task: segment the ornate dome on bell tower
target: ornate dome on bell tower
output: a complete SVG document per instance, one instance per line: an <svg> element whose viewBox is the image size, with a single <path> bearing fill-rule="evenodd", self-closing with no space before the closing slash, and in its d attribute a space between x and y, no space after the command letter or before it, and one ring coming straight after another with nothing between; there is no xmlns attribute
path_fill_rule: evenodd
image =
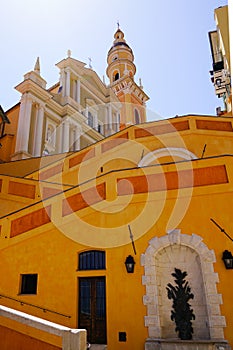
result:
<svg viewBox="0 0 233 350"><path fill-rule="evenodd" d="M132 50L124 38L124 32L120 29L118 23L118 28L114 35L114 39L113 44L109 51L108 50L107 61L108 65L106 71L107 75L110 80L110 86L121 103L120 122L120 128L123 129L129 125L142 123L146 121L146 102L149 98L143 90L140 78L139 81L139 86L134 79L136 71L136 67L134 63L134 55Z"/></svg>
<svg viewBox="0 0 233 350"><path fill-rule="evenodd" d="M121 78L125 76L129 76L133 79L136 72L136 68L134 64L134 57L133 52L129 45L126 42L123 31L119 29L119 24L118 28L114 35L114 40L113 44L108 53L107 60L108 66L106 72L111 84Z"/></svg>

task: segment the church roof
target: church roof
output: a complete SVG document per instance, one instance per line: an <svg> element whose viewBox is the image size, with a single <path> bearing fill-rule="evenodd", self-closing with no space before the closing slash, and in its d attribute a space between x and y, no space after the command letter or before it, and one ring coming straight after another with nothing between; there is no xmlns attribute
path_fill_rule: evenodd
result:
<svg viewBox="0 0 233 350"><path fill-rule="evenodd" d="M0 104L0 116L3 122L6 123L10 124L10 122L7 116L3 110Z"/></svg>

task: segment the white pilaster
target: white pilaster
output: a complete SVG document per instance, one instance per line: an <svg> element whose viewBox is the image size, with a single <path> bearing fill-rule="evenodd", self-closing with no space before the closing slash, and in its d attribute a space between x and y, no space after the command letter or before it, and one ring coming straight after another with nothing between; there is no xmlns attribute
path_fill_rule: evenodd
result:
<svg viewBox="0 0 233 350"><path fill-rule="evenodd" d="M56 134L56 152L58 153L62 153L62 133L63 125L62 123L57 127Z"/></svg>
<svg viewBox="0 0 233 350"><path fill-rule="evenodd" d="M41 156L42 139L42 135L44 116L44 106L40 105L38 107L37 105L36 118L36 125L34 139L34 156Z"/></svg>
<svg viewBox="0 0 233 350"><path fill-rule="evenodd" d="M65 94L65 87L66 81L65 72L63 68L60 73L60 84L62 87L62 95L64 98Z"/></svg>
<svg viewBox="0 0 233 350"><path fill-rule="evenodd" d="M75 152L76 150L80 150L80 144L81 132L82 132L80 128L76 126L75 130L75 134L74 147Z"/></svg>
<svg viewBox="0 0 233 350"><path fill-rule="evenodd" d="M120 129L120 112L117 112L117 133Z"/></svg>
<svg viewBox="0 0 233 350"><path fill-rule="evenodd" d="M67 119L62 123L63 127L62 130L63 128L62 147L62 152L68 152L69 150L69 120Z"/></svg>
<svg viewBox="0 0 233 350"><path fill-rule="evenodd" d="M25 96L22 96L20 108L18 124L17 136L16 143L15 152L28 152L29 133L30 129L31 116L32 104L32 99L27 95L23 95Z"/></svg>
<svg viewBox="0 0 233 350"><path fill-rule="evenodd" d="M76 99L76 81L74 80L72 80L72 97L75 101Z"/></svg>
<svg viewBox="0 0 233 350"><path fill-rule="evenodd" d="M85 111L85 113L86 119L87 117L87 123L88 121L88 113L89 109L87 105Z"/></svg>
<svg viewBox="0 0 233 350"><path fill-rule="evenodd" d="M19 115L18 123L17 134L15 150L15 152L19 152L21 149L21 142L23 131L23 123L26 107L27 99L26 95L23 95L21 99Z"/></svg>
<svg viewBox="0 0 233 350"><path fill-rule="evenodd" d="M76 82L76 100L80 105L80 81L79 78Z"/></svg>
<svg viewBox="0 0 233 350"><path fill-rule="evenodd" d="M94 123L93 128L96 130L98 130L98 116L96 111L94 114Z"/></svg>
<svg viewBox="0 0 233 350"><path fill-rule="evenodd" d="M108 122L108 107L105 107L105 111L103 112L105 112L104 121L104 135L107 136L108 136L109 125Z"/></svg>
<svg viewBox="0 0 233 350"><path fill-rule="evenodd" d="M108 106L108 120L109 128L112 129L112 107L110 103Z"/></svg>
<svg viewBox="0 0 233 350"><path fill-rule="evenodd" d="M69 133L69 150L74 151L75 143L74 145L75 139L75 130L73 126L74 125L70 126Z"/></svg>
<svg viewBox="0 0 233 350"><path fill-rule="evenodd" d="M66 72L66 83L65 96L70 96L70 72L68 69Z"/></svg>

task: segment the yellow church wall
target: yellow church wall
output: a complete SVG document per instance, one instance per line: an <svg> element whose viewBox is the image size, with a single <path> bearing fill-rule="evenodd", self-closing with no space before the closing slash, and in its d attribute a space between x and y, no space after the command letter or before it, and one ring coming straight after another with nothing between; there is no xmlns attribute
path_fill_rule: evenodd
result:
<svg viewBox="0 0 233 350"><path fill-rule="evenodd" d="M18 119L19 113L20 105L19 103L6 112L7 116L10 121L10 124L6 124L5 128L5 132L8 134L11 134L15 135L17 130L18 123Z"/></svg>
<svg viewBox="0 0 233 350"><path fill-rule="evenodd" d="M147 333L146 329L143 325L143 316L145 316L145 308L142 304L142 297L145 293L144 288L141 284L141 277L143 270L140 264L140 255L147 247L149 239L155 236L161 236L166 233L167 215L174 204L173 198L158 221L147 234L135 242L137 251L135 273L130 276L125 272L124 260L127 255L133 253L131 244L118 248L107 249L107 271L77 272L77 251L91 248L74 243L58 233L53 231L28 240L4 250L1 254L6 278L3 277L4 294L17 295L19 286L19 273L39 273L38 296L17 296L18 299L72 315L72 319L69 321L58 315L54 315L48 312L44 313L42 309L37 311L31 307L13 302L9 305L9 300L1 299L6 305L26 311L41 317L45 315L47 319L74 327L77 319L77 306L76 302L77 288L76 278L86 276L106 276L107 286L107 318L108 342L110 350L119 348L118 337L118 331L127 331L127 342L121 345L127 349L142 349ZM222 288L224 301L230 298L231 283L228 276L229 272L222 265L221 256L222 250L231 249L231 245L211 223L209 219L215 213L226 210L231 201L224 205L219 200L219 194L204 199L201 208L199 198L193 199L190 206L190 215L186 215L179 227L185 233L196 233L203 237L209 248L215 250L217 259L215 270L223 275ZM230 310L226 310L227 321L229 328L232 323ZM219 236L215 243L212 237L213 233ZM231 339L231 331L226 332L227 339ZM192 215L198 211L197 220ZM226 285L224 289L224 277ZM215 216L216 221L219 218Z"/></svg>
<svg viewBox="0 0 233 350"><path fill-rule="evenodd" d="M110 249L106 251L107 269L104 271L77 271L77 252L91 248L82 246L73 242L60 234L50 231L48 234L34 238L5 250L2 255L4 265L8 267L4 270L7 277L4 278L4 290L3 294L9 296L14 296L19 300L27 302L33 305L42 305L46 309L51 309L63 314L72 316L70 319L64 317L53 313L32 307L2 298L2 304L64 325L70 327L77 327L77 316L78 310L77 299L78 277L106 276L107 288L107 313L112 316L107 318L107 324L109 348L115 348L113 344L117 342L119 331L127 331L127 346L134 346L135 349L142 348L144 339L147 333L143 326L143 320L140 313L135 314L135 303L139 303L140 298L137 297L143 293L140 275L132 275L130 280L124 268L124 258L131 250L131 246L115 251ZM20 273L38 273L38 294L35 296L28 296L18 295L19 285ZM132 324L127 326L129 315L134 315ZM135 336L135 333L140 325L140 336ZM134 304L129 304L127 299L129 295ZM119 305L115 310L111 305ZM141 269L137 263L136 271ZM124 296L127 289L128 296ZM118 273L120 279L116 278ZM51 245L51 238L53 242Z"/></svg>
<svg viewBox="0 0 233 350"><path fill-rule="evenodd" d="M13 135L6 135L1 138L1 140L0 157L1 161L5 162L9 162L10 161L10 157L13 152L14 148L14 140L15 136Z"/></svg>
<svg viewBox="0 0 233 350"><path fill-rule="evenodd" d="M209 157L218 151L219 157L215 157L158 166L136 168L144 148L152 150L167 146L177 146L176 134L169 123L159 122L159 128L153 128L157 123L149 123L144 127L131 127L87 149L69 156L43 169L40 184L48 189L68 190L58 196L54 191L53 197L28 207L0 220L1 230L1 254L3 282L1 291L3 295L12 297L16 300L1 298L3 304L73 328L77 327L78 309L78 278L85 276L105 276L107 287L107 328L109 349L119 349L118 332L126 332L128 341L119 344L126 349L142 349L147 335L147 327L143 326L146 308L141 301L146 289L141 282L143 268L140 264L140 256L147 248L149 240L155 236L163 236L171 228L180 228L182 233L190 234L195 233L202 237L209 249L214 249L217 261L214 267L220 278L218 290L227 306L230 301L229 271L225 270L221 257L222 253L225 249L231 250L231 243L213 224L209 218L214 219L225 228L227 232L231 232L230 212L233 188L232 183L231 156L219 156L225 153L232 153L231 130L231 122L226 124L225 117L215 124L215 118L185 117L180 120L174 119L175 130L180 129L180 146L184 143L187 148L197 152L200 158L203 145L207 144L205 156ZM77 271L78 252L97 248L106 249L107 269L102 271ZM19 295L20 273L39 273L38 294L34 296ZM8 185L4 184L6 199L10 189L20 202L24 186L35 184L39 195L41 190L37 181L9 178ZM126 257L133 253L129 238L127 223L130 223L134 235L137 251L135 273L131 275L126 274L124 263ZM227 320L226 337L232 343L230 328L233 322L231 314L225 305L220 307ZM173 211L176 199L179 199L180 220L175 218ZM83 181L83 185L72 188L64 186L65 182L75 185ZM80 191L89 202L90 208L82 199ZM17 184L9 186L9 181L22 183L22 187ZM144 224L154 217L153 222L145 228ZM62 315L40 309L35 306L58 312ZM78 244L68 238L78 238ZM11 210L10 204L6 201L6 207ZM218 238L213 241L213 231ZM57 184L51 183L54 179L59 180ZM70 208L78 213L70 214ZM35 198L24 198L33 202ZM224 212L224 223L220 214ZM187 205L188 212L182 212ZM98 193L93 192L97 185ZM193 174L193 183L189 178ZM23 306L17 300L24 301ZM54 169L57 173L53 179ZM164 157L165 162L171 159ZM96 172L100 177L95 179ZM149 134L157 133L156 137ZM225 129L220 131L213 128ZM117 163L112 159L118 158ZM186 205L189 198L191 203ZM103 172L99 171L103 165ZM86 227L91 228L89 233ZM191 132L196 132L192 137ZM64 286L69 286L68 291Z"/></svg>
<svg viewBox="0 0 233 350"><path fill-rule="evenodd" d="M91 178L113 170L128 167L137 166L142 158L146 156L149 152L166 148L179 148L193 153L197 158L215 156L231 153L233 152L233 145L232 141L233 131L231 118L218 118L218 122L215 117L185 116L181 118L174 118L167 121L161 121L153 123L148 123L138 126L132 126L102 141L79 152L76 152L49 166L43 163L47 161L45 157L41 159L40 179L44 181L52 181L65 184L76 185ZM154 164L164 162L173 162L181 159L172 154L171 156L155 159ZM37 173L34 175L38 178Z"/></svg>
<svg viewBox="0 0 233 350"><path fill-rule="evenodd" d="M99 179L90 181L82 186L81 190L83 194L90 189L100 185L102 199L98 200L89 207L77 210L77 214L69 214L66 208L66 197L72 209L78 208L80 203L79 188L70 189L62 195L58 195L12 215L0 221L4 233L1 237L1 255L2 283L1 294L26 302L22 306L18 301L1 298L3 304L70 327L77 327L78 311L78 287L77 278L85 276L105 276L107 295L107 329L108 349L117 350L119 346L125 349L143 349L145 340L148 336L147 329L144 325L145 307L141 301L146 290L141 281L144 269L140 264L140 256L147 249L149 240L155 236L163 237L169 229L180 227L182 233L190 234L194 233L202 237L209 249L214 249L216 256L215 270L219 275L218 292L222 294L225 305L229 305L233 283L229 277L232 270L226 270L221 259L222 252L226 249L231 250L231 243L209 219L212 218L225 228L226 232L231 232L230 214L233 188L232 156L225 156L175 164L168 164L161 167L152 166L141 169L131 169L104 174ZM78 271L78 253L86 250L99 248L106 250L106 270L96 271ZM38 295L19 295L20 273L38 273ZM134 257L136 262L134 274L127 274L124 265L125 259L129 254L133 255L127 224L131 225L134 236L137 253ZM226 338L233 344L231 329L233 321L230 309L221 305L222 314L226 317L227 325L225 332ZM52 224L47 220L42 221L39 210L44 207L49 208L49 214L52 219ZM154 179L160 178L161 174L166 177L167 191L160 182L156 189ZM119 343L118 332L126 332L128 341ZM180 219L173 215L174 205L178 199ZM64 316L44 310L43 309L56 310ZM178 190L177 170L180 175L180 189ZM192 172L194 177L193 183L189 182ZM132 195L129 180L134 190ZM32 212L37 212L33 220ZM17 229L11 237L13 228ZM106 183L105 190L101 184ZM127 180L125 184L119 180ZM35 306L26 305L27 302ZM40 305L42 309L35 308Z"/></svg>
<svg viewBox="0 0 233 350"><path fill-rule="evenodd" d="M21 209L39 201L42 199L53 196L60 192L71 187L66 185L65 184L61 186L60 184L45 182L41 181L41 182L33 180L0 175L0 205L1 217L13 212Z"/></svg>

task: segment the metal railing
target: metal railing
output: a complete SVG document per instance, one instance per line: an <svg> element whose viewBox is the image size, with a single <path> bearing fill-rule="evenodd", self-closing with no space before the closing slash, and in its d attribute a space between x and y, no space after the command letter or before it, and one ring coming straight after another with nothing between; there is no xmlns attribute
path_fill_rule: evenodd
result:
<svg viewBox="0 0 233 350"><path fill-rule="evenodd" d="M71 318L71 316L69 315L63 314L53 310L51 310L47 308L32 304L15 298L1 294L0 295L0 299L3 298L9 299L17 302L21 304L19 305L26 305L39 309L44 311L42 312L47 312L55 314L62 316L66 318Z"/></svg>

